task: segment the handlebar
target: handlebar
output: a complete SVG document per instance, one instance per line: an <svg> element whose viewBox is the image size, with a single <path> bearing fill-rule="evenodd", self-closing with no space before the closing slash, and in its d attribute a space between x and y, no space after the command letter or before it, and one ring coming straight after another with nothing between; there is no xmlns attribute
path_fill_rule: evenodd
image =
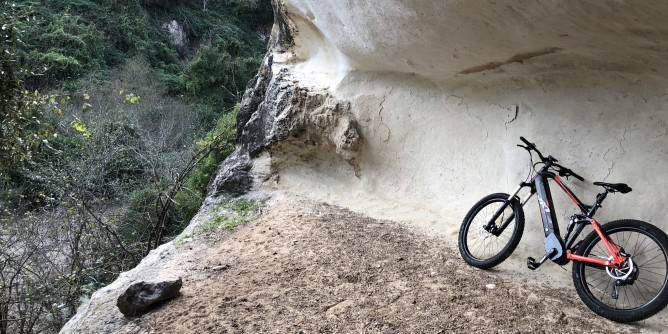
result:
<svg viewBox="0 0 668 334"><path fill-rule="evenodd" d="M531 148L535 149L536 148L535 145L527 140L522 136L520 136L520 140L521 140L527 145Z"/></svg>
<svg viewBox="0 0 668 334"><path fill-rule="evenodd" d="M567 176L572 176L581 181L585 181L585 179L571 170L565 167L558 164L554 164L552 165L560 168L558 172L560 176L564 176L569 177Z"/></svg>
<svg viewBox="0 0 668 334"><path fill-rule="evenodd" d="M527 140L522 136L520 138L527 146L525 147L521 145L517 145L524 148L529 151L534 150L538 155L541 159L542 162L546 162L548 159L544 157L540 151L539 151L535 145ZM556 159L553 160L556 161Z"/></svg>
<svg viewBox="0 0 668 334"><path fill-rule="evenodd" d="M548 167L556 167L559 169L558 172L560 176L572 176L581 181L585 181L585 179L568 168L565 167L556 163L558 160L550 155L546 158L537 148L535 144L531 143L522 136L521 135L520 140L528 146L516 145L523 148L530 152L533 150L537 153L541 160L541 162L545 163Z"/></svg>

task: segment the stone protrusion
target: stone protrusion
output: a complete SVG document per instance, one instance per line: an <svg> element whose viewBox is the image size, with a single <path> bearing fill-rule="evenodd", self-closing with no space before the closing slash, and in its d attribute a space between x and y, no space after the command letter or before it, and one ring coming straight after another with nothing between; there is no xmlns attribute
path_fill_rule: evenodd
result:
<svg viewBox="0 0 668 334"><path fill-rule="evenodd" d="M252 187L254 179L251 172L253 165L247 150L238 148L220 165L214 180L208 190L209 194L216 196L222 193L240 194L249 191Z"/></svg>
<svg viewBox="0 0 668 334"><path fill-rule="evenodd" d="M121 312L126 316L139 316L143 314L158 303L168 300L177 296L182 286L182 278L176 280L155 282L149 282L141 281L133 284L122 294L117 298L117 306Z"/></svg>
<svg viewBox="0 0 668 334"><path fill-rule="evenodd" d="M273 58L269 55L259 73L249 84L237 117L237 150L220 166L216 177L209 187L209 194L215 196L227 193L244 193L254 188L254 180L267 178L258 178L252 175L254 160L261 154L284 143L296 144L307 149L316 149L330 146L337 155L354 167L357 174L356 157L364 144L357 123L351 110L351 103L333 98L329 93L322 91L313 91L294 84L284 70L274 73L272 69Z"/></svg>

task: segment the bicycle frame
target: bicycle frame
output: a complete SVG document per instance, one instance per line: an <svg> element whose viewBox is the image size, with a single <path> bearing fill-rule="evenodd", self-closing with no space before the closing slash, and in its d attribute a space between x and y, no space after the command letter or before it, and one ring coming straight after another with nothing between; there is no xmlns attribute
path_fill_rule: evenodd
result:
<svg viewBox="0 0 668 334"><path fill-rule="evenodd" d="M668 306L668 234L650 223L633 219L618 219L601 225L594 217L608 195L616 193L626 194L633 190L627 183L592 182L594 186L600 186L595 198L588 204L583 203L570 188L566 178L573 178L585 183L585 179L550 155L543 155L538 148L524 137L520 137L522 144L516 145L529 152L529 174L511 193L495 192L481 198L468 210L459 229L458 240L459 253L467 264L483 270L493 268L507 260L517 249L525 232L526 219L524 206L535 195L541 217L544 236L544 254L539 260L529 256L525 258L528 270L536 271L548 260L562 266L572 261L572 278L576 291L586 306L594 312L610 320L622 323L644 320L656 314ZM567 221L558 224L558 216L552 194L554 183L567 195L579 210L574 210ZM561 201L562 195L554 198Z"/></svg>
<svg viewBox="0 0 668 334"><path fill-rule="evenodd" d="M570 261L577 261L593 265L619 268L625 260L619 249L602 231L600 225L593 217L595 213L606 196L607 192L599 194L595 204L591 206L584 204L563 182L559 176L549 171L551 165L548 161L529 182L522 182L514 192L510 195L505 204L501 206L484 227L484 229L498 237L514 218L514 214L504 220L501 226L496 226L495 222L508 205L514 201L524 206L533 195L537 195L545 236L544 243L546 254L544 259L548 258L558 264L563 265ZM582 215L575 215L571 218L565 238L561 237L553 203L549 183L552 178L581 211ZM574 254L577 245L573 248L576 240L586 225L590 224L599 236L610 255L609 259L587 257ZM530 193L521 201L516 195L525 187L530 188ZM577 228L573 230L575 224Z"/></svg>

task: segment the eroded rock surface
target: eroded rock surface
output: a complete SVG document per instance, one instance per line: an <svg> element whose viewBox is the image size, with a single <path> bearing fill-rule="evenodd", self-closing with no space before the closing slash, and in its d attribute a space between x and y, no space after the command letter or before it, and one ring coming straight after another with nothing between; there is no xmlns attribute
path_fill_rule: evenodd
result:
<svg viewBox="0 0 668 334"><path fill-rule="evenodd" d="M624 182L635 188L632 194L611 197L603 215L608 219L634 217L668 228L661 202L668 196L668 151L668 25L668 4L654 1L641 2L613 1L590 2L444 1L391 0L317 2L298 0L273 1L277 18L267 61L245 96L239 119L239 146L248 152L252 165L268 172L249 188L256 189L262 184L279 187L354 208L375 216L406 220L445 235L455 234L460 220L472 204L489 193L512 190L530 172L527 154L515 146L523 135L589 181L569 184L585 202L592 202L598 190L591 181ZM521 249L541 253L540 226L531 225ZM576 210L565 196L556 197L561 222ZM535 207L527 209L527 216L537 215ZM212 186L216 195L223 190Z"/></svg>
<svg viewBox="0 0 668 334"><path fill-rule="evenodd" d="M356 168L356 158L363 145L363 140L349 101L339 100L333 97L326 91L313 89L296 85L284 67L275 76L272 69L273 57L269 56L255 78L250 82L242 103L237 120L238 145L236 152L222 164L216 177L210 187L209 193L214 196L226 193L242 193L258 187L265 179L254 182L257 177L251 170L254 163L250 158L255 158L262 153L287 147L296 147L293 152L305 156L320 151L332 150L334 154Z"/></svg>
<svg viewBox="0 0 668 334"><path fill-rule="evenodd" d="M264 66L248 88L239 114L237 151L224 163L210 186L208 203L220 196L266 187L275 187L334 203L377 217L403 221L454 240L462 218L473 203L488 193L510 191L531 171L526 153L515 146L523 135L589 181L568 184L583 201L591 203L597 190L590 181L625 182L635 189L631 194L610 196L599 214L601 221L623 218L642 219L668 230L663 204L668 196L668 38L668 2L654 1L432 1L410 0L327 1L273 0L276 21ZM542 234L536 206L526 205L527 225L523 241L515 252L518 258L543 254ZM318 319L327 312L354 318L350 300L313 311ZM566 197L554 194L558 219L563 222L575 210ZM542 312L542 324L552 324L575 315ZM250 307L250 296L221 302L223 306ZM522 292L522 304L533 305L541 298ZM508 261L509 269L524 270L524 260ZM454 317L479 319L475 310ZM524 324L534 319L519 314L516 320ZM423 291L426 287L416 278L414 288ZM85 309L90 317L99 303ZM378 274L379 279L397 274L393 272ZM459 279L477 274L464 272ZM96 294L99 299L111 289Z"/></svg>

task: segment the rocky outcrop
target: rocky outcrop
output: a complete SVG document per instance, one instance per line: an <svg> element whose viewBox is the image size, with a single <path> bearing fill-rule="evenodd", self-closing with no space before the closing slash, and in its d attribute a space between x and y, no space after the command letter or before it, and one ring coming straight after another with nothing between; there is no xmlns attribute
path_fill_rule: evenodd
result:
<svg viewBox="0 0 668 334"><path fill-rule="evenodd" d="M255 158L265 152L280 150L288 146L297 146L301 155L307 155L311 152L330 149L357 170L356 158L362 147L363 142L355 116L351 113L351 102L334 98L327 91L310 89L296 84L285 67L275 74L272 68L274 58L270 55L265 61L257 76L250 82L239 111L237 122L237 149L220 167L217 175L210 186L209 193L213 196L229 193L242 193L250 190L268 179L259 177L252 171ZM269 161L270 165L276 161Z"/></svg>
<svg viewBox="0 0 668 334"><path fill-rule="evenodd" d="M605 213L610 217L637 217L668 228L660 207L667 190L668 146L668 21L662 19L668 12L668 5L657 2L545 2L528 4L514 1L462 2L391 0L317 2L298 0L273 0L276 21L266 62L246 92L238 122L238 151L221 168L209 191L212 196L272 185L361 210L380 217L402 218L446 234L456 234L458 224L470 205L488 193L511 190L528 173L526 153L514 147L523 135L589 180L570 183L584 201L592 201L597 190L590 181L626 182L636 190L629 195L613 197ZM539 226L525 234L540 246ZM557 207L573 208L567 198L557 198ZM560 219L564 220L572 210L565 210Z"/></svg>

